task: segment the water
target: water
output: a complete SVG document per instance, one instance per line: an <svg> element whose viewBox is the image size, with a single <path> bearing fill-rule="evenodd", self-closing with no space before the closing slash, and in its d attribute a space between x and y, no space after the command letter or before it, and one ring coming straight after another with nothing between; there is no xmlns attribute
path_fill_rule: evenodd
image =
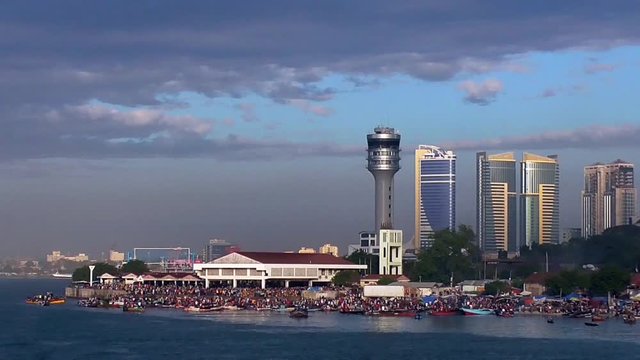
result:
<svg viewBox="0 0 640 360"><path fill-rule="evenodd" d="M608 321L597 327L584 327L584 320L557 318L555 324L548 324L543 316L517 316L511 319L492 317L454 317L446 318L424 317L421 321L410 318L382 318L342 315L335 313L311 313L309 319L292 319L283 314L243 312L196 315L168 309L150 309L142 315L115 310L77 308L72 301L67 305L44 307L23 304L25 297L50 290L62 295L66 280L14 280L0 279L0 359L209 359L404 359L408 358L457 359L582 359L586 358L633 359L640 353L640 326L629 326L618 320Z"/></svg>

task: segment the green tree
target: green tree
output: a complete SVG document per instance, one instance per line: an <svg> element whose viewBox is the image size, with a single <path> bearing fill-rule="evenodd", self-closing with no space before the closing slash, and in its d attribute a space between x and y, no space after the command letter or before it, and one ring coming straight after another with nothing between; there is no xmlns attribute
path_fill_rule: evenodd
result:
<svg viewBox="0 0 640 360"><path fill-rule="evenodd" d="M453 276L454 283L462 280L476 277L479 261L479 253L477 248L473 243L474 233L468 226L462 225L456 230L445 230L434 233L434 240L431 247L421 252L418 256L417 262L413 268L413 273L409 274L412 280L428 280L445 283L449 283Z"/></svg>
<svg viewBox="0 0 640 360"><path fill-rule="evenodd" d="M103 274L106 273L117 276L119 273L117 269L112 265L105 263L95 263L95 268L93 272L93 282L97 281L97 278ZM73 271L72 278L73 281L89 281L90 271L89 266L84 266Z"/></svg>
<svg viewBox="0 0 640 360"><path fill-rule="evenodd" d="M146 263L140 260L131 260L121 266L121 271L123 274L130 273L137 274L135 275L140 275L149 272L149 269Z"/></svg>
<svg viewBox="0 0 640 360"><path fill-rule="evenodd" d="M382 276L378 281L377 285L388 285L394 282L395 280L394 278L387 276Z"/></svg>
<svg viewBox="0 0 640 360"><path fill-rule="evenodd" d="M620 293L629 285L630 279L630 274L627 272L617 267L606 267L592 274L591 279L591 285L590 290L593 295L605 295L610 292L615 295Z"/></svg>
<svg viewBox="0 0 640 360"><path fill-rule="evenodd" d="M363 264L368 266L366 273L369 274L378 274L379 270L379 256L376 254L370 254L362 250L354 251L351 255L345 257L345 259L355 264Z"/></svg>
<svg viewBox="0 0 640 360"><path fill-rule="evenodd" d="M495 281L485 284L485 286L484 295L498 295L510 292L511 288L509 284L505 282L501 281Z"/></svg>
<svg viewBox="0 0 640 360"><path fill-rule="evenodd" d="M333 280L332 278L332 283L337 286L350 286L360 281L360 275L357 271L353 270L343 270L334 275Z"/></svg>
<svg viewBox="0 0 640 360"><path fill-rule="evenodd" d="M566 295L575 291L589 289L591 279L589 274L581 271L563 271L545 280L545 285L547 289L547 293L550 295L557 295L562 294Z"/></svg>

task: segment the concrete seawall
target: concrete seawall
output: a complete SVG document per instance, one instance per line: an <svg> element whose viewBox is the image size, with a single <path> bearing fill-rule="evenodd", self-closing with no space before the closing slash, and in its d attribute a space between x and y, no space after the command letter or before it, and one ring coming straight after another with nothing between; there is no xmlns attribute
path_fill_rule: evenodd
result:
<svg viewBox="0 0 640 360"><path fill-rule="evenodd" d="M116 296L126 295L126 291L122 290L100 289L87 288L71 287L67 287L65 290L65 297L70 298L85 298L96 297L104 299L109 298Z"/></svg>

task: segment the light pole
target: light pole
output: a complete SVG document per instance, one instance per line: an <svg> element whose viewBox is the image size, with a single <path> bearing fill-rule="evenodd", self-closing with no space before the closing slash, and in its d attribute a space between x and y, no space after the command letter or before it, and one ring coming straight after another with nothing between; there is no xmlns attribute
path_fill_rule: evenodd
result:
<svg viewBox="0 0 640 360"><path fill-rule="evenodd" d="M89 284L91 288L93 281L93 271L95 267L95 265L90 265L89 267L90 273L90 275Z"/></svg>

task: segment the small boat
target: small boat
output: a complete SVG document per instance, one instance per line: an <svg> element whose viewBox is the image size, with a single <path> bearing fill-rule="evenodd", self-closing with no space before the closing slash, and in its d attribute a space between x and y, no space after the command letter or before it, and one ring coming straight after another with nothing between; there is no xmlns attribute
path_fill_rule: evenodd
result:
<svg viewBox="0 0 640 360"><path fill-rule="evenodd" d="M357 309L340 309L339 313L344 314L357 315L361 315L365 314L365 310L356 308Z"/></svg>
<svg viewBox="0 0 640 360"><path fill-rule="evenodd" d="M124 306L123 308L123 312L141 313L145 312L144 311L144 307L137 307L139 306L130 307Z"/></svg>
<svg viewBox="0 0 640 360"><path fill-rule="evenodd" d="M444 311L433 311L429 312L430 315L435 316L453 316L460 315L460 311L458 310L446 310Z"/></svg>
<svg viewBox="0 0 640 360"><path fill-rule="evenodd" d="M626 324L632 325L636 323L637 320L636 319L634 316L623 316L623 322Z"/></svg>
<svg viewBox="0 0 640 360"><path fill-rule="evenodd" d="M224 308L223 309L227 311L236 311L241 309L237 306L233 305L226 305L222 307Z"/></svg>
<svg viewBox="0 0 640 360"><path fill-rule="evenodd" d="M593 322L601 322L606 320L607 319L603 316L597 315L592 315L591 320Z"/></svg>
<svg viewBox="0 0 640 360"><path fill-rule="evenodd" d="M547 321L547 323L552 324L554 323L554 319L550 318L548 318Z"/></svg>
<svg viewBox="0 0 640 360"><path fill-rule="evenodd" d="M494 315L496 311L489 309L475 309L465 308L461 308L461 311L463 311L464 315L473 315L471 316L478 315Z"/></svg>
<svg viewBox="0 0 640 360"><path fill-rule="evenodd" d="M592 322L585 322L585 325L588 326L594 327L599 326L599 324Z"/></svg>
<svg viewBox="0 0 640 360"><path fill-rule="evenodd" d="M49 304L54 305L66 304L65 303L65 299L63 298L55 298L48 300Z"/></svg>
<svg viewBox="0 0 640 360"><path fill-rule="evenodd" d="M294 318L308 318L308 313L306 310L302 309L295 309L289 313L289 317Z"/></svg>
<svg viewBox="0 0 640 360"><path fill-rule="evenodd" d="M414 317L416 316L416 312L410 311L380 311L378 316L391 317Z"/></svg>
<svg viewBox="0 0 640 360"><path fill-rule="evenodd" d="M57 271L55 271L57 272L51 275L55 278L59 278L70 279L72 278L72 274L62 274Z"/></svg>
<svg viewBox="0 0 640 360"><path fill-rule="evenodd" d="M420 320L422 319L422 315L419 313L415 313L414 319L416 320Z"/></svg>
<svg viewBox="0 0 640 360"><path fill-rule="evenodd" d="M222 311L224 308L221 306L216 307L212 306L190 306L186 308L184 308L184 311L194 313L214 312L218 311Z"/></svg>
<svg viewBox="0 0 640 360"><path fill-rule="evenodd" d="M280 306L280 307L272 309L273 311L285 313L285 312L288 313L296 309L293 307L288 307Z"/></svg>

